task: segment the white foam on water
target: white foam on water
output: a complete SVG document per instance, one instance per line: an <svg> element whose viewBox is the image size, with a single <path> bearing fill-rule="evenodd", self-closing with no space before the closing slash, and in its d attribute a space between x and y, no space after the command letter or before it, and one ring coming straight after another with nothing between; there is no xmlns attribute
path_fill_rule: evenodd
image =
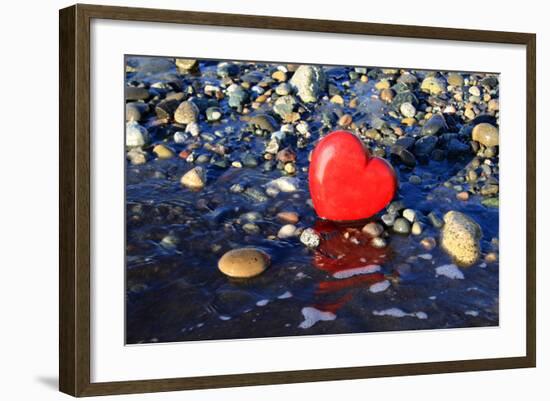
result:
<svg viewBox="0 0 550 401"><path fill-rule="evenodd" d="M477 317L479 314L479 312L474 310L469 310L465 312L465 314L470 316Z"/></svg>
<svg viewBox="0 0 550 401"><path fill-rule="evenodd" d="M460 279L460 280L464 279L464 275L463 273L456 265L452 264L447 264L449 265L444 265L440 266L435 269L436 273L436 277L439 276L444 276L451 279Z"/></svg>
<svg viewBox="0 0 550 401"><path fill-rule="evenodd" d="M373 284L369 287L369 291L372 293L377 293L382 292L389 288L391 284L389 280L383 280L385 281L378 282L374 284Z"/></svg>
<svg viewBox="0 0 550 401"><path fill-rule="evenodd" d="M428 318L428 316L425 312L421 311L417 312L415 312L414 315L415 316L419 319L423 320Z"/></svg>
<svg viewBox="0 0 550 401"><path fill-rule="evenodd" d="M321 321L331 321L336 319L336 315L334 313L326 311L321 311L313 307L306 307L302 309L302 313L304 317L304 321L300 323L299 328L306 329L310 328L318 322Z"/></svg>
<svg viewBox="0 0 550 401"><path fill-rule="evenodd" d="M409 313L404 312L404 311L398 308L394 307L395 308L391 308L379 311L376 310L371 313L376 316L387 316L399 318L408 317L414 317L420 319L427 319L428 315L424 312L420 311Z"/></svg>
<svg viewBox="0 0 550 401"><path fill-rule="evenodd" d="M256 304L257 306L261 307L267 305L270 301L267 299L263 299L256 302Z"/></svg>
<svg viewBox="0 0 550 401"><path fill-rule="evenodd" d="M378 316L388 316L400 318L403 317L408 316L408 314L402 310L398 308L390 308L385 310L377 311L378 310L373 311L373 315Z"/></svg>
<svg viewBox="0 0 550 401"><path fill-rule="evenodd" d="M437 296L430 296L429 299L432 300L436 300L437 298Z"/></svg>
<svg viewBox="0 0 550 401"><path fill-rule="evenodd" d="M378 265L368 265L355 268L343 270L334 273L333 276L335 278L342 279L351 277L357 275L364 274L368 274L377 272L381 270L381 267Z"/></svg>
<svg viewBox="0 0 550 401"><path fill-rule="evenodd" d="M291 298L293 295L290 291L286 291L286 292L282 294L277 297L279 299L284 299Z"/></svg>
<svg viewBox="0 0 550 401"><path fill-rule="evenodd" d="M428 253L424 253L426 254L421 254L417 256L420 258L426 260L432 260L433 256L430 254Z"/></svg>
<svg viewBox="0 0 550 401"><path fill-rule="evenodd" d="M221 315L220 314L219 319L224 321L231 320L231 317L226 315Z"/></svg>

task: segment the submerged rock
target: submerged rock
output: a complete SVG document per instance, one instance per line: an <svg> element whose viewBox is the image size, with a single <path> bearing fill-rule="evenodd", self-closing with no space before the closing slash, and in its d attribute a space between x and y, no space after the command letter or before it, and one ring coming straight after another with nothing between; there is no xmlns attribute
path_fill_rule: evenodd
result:
<svg viewBox="0 0 550 401"><path fill-rule="evenodd" d="M297 178L289 177L281 177L271 181L267 184L267 187L274 187L278 189L279 191L284 192L295 192L298 188L298 180Z"/></svg>

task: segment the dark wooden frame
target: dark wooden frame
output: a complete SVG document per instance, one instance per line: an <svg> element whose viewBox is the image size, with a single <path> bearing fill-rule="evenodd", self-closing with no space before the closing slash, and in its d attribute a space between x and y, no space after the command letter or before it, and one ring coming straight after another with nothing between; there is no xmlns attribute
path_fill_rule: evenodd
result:
<svg viewBox="0 0 550 401"><path fill-rule="evenodd" d="M76 5L61 10L59 15L60 37L60 102L59 106L60 130L60 198L59 207L60 229L60 288L59 387L61 391L74 396L86 396L242 386L397 376L532 367L536 365L536 307L535 303L536 192L536 34L351 22L165 10L83 5ZM90 123L90 22L92 18L107 19L286 30L465 41L517 44L526 46L527 136L527 255L526 356L518 357L359 367L274 372L201 377L90 383Z"/></svg>

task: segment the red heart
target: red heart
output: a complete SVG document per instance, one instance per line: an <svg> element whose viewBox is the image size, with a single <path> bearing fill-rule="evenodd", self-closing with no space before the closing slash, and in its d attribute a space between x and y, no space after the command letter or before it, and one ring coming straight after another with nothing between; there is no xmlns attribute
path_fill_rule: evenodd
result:
<svg viewBox="0 0 550 401"><path fill-rule="evenodd" d="M368 218L385 208L395 195L397 188L397 180L395 172L391 165L384 159L372 156L359 138L347 131L335 131L323 138L316 146L313 152L309 172L309 187L314 207L320 218L336 221L347 221L360 220Z"/></svg>

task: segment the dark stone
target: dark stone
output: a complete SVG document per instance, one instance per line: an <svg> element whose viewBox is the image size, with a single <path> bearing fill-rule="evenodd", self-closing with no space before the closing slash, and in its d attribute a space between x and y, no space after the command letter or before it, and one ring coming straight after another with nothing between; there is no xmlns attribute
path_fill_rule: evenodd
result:
<svg viewBox="0 0 550 401"><path fill-rule="evenodd" d="M487 123L491 124L495 126L498 126L496 119L494 116L487 114L479 114L473 121L472 119L471 126L473 127L478 124L483 123Z"/></svg>
<svg viewBox="0 0 550 401"><path fill-rule="evenodd" d="M417 162L415 157L410 151L403 147L399 145L393 145L390 150L392 161L397 162L401 162L406 166L411 168L416 166Z"/></svg>
<svg viewBox="0 0 550 401"><path fill-rule="evenodd" d="M386 209L389 214L395 215L402 210L405 209L405 205L403 201L399 200L397 200L392 202L387 206L387 208Z"/></svg>
<svg viewBox="0 0 550 401"><path fill-rule="evenodd" d="M268 200L268 198L266 194L262 191L256 188L251 187L249 188L248 188L243 192L245 196L257 202L264 202Z"/></svg>
<svg viewBox="0 0 550 401"><path fill-rule="evenodd" d="M447 147L449 154L449 155L456 156L465 153L467 153L470 149L469 145L462 142L455 138L453 138L448 142Z"/></svg>
<svg viewBox="0 0 550 401"><path fill-rule="evenodd" d="M248 124L254 127L270 133L275 132L277 128L278 124L274 118L266 114L259 114L252 116L247 116L243 117L243 120L248 122Z"/></svg>
<svg viewBox="0 0 550 401"><path fill-rule="evenodd" d="M394 111L399 112L400 108L403 103L407 103L407 102L412 104L416 107L418 104L418 100L414 94L410 91L405 91L401 92L398 92L394 97L391 104Z"/></svg>
<svg viewBox="0 0 550 401"><path fill-rule="evenodd" d="M434 227L439 229L439 228L443 227L443 220L433 211L429 213L427 217L430 222Z"/></svg>
<svg viewBox="0 0 550 401"><path fill-rule="evenodd" d="M433 136L425 136L417 140L414 146L414 152L416 156L428 156L435 148L438 142L437 137Z"/></svg>
<svg viewBox="0 0 550 401"><path fill-rule="evenodd" d="M434 135L441 132L446 131L448 127L444 117L439 114L435 114L423 125L422 130L422 135Z"/></svg>
<svg viewBox="0 0 550 401"><path fill-rule="evenodd" d="M262 73L258 71L251 71L241 76L241 80L244 82L251 83L249 84L255 85L262 81L263 77Z"/></svg>
<svg viewBox="0 0 550 401"><path fill-rule="evenodd" d="M396 145L400 146L408 150L411 150L415 144L415 140L413 137L407 136L403 136L396 141L395 144Z"/></svg>
<svg viewBox="0 0 550 401"><path fill-rule="evenodd" d="M258 161L255 155L254 155L250 153L246 153L241 159L243 166L252 168L257 166L258 165Z"/></svg>
<svg viewBox="0 0 550 401"><path fill-rule="evenodd" d="M240 70L239 66L235 64L225 62L221 62L223 63L218 64L217 73L218 76L222 78L229 77L233 77L239 74Z"/></svg>
<svg viewBox="0 0 550 401"><path fill-rule="evenodd" d="M480 81L481 86L485 86L490 88L494 88L498 86L498 78L494 76L488 76L484 78Z"/></svg>
<svg viewBox="0 0 550 401"><path fill-rule="evenodd" d="M155 112L158 118L161 119L169 119L173 117L174 112L177 108L179 106L179 102L174 99L170 99L172 100L164 100L158 103L155 107Z"/></svg>
<svg viewBox="0 0 550 401"><path fill-rule="evenodd" d="M125 97L126 101L130 101L145 100L149 98L150 96L149 92L146 88L138 87L126 86L125 89Z"/></svg>

